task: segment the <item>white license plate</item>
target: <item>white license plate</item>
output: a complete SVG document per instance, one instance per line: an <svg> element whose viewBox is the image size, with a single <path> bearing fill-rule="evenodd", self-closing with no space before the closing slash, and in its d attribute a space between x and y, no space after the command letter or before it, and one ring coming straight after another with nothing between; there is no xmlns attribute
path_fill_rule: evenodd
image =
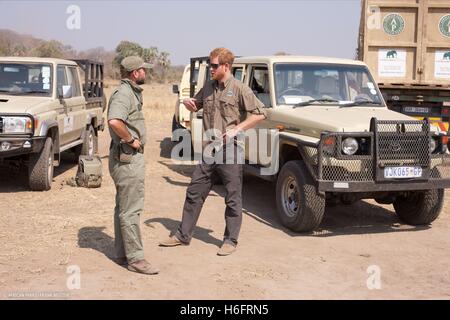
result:
<svg viewBox="0 0 450 320"><path fill-rule="evenodd" d="M415 113L424 113L428 114L429 112L429 108L425 107L404 107L403 110L404 112Z"/></svg>
<svg viewBox="0 0 450 320"><path fill-rule="evenodd" d="M401 166L403 167L388 167L384 168L384 177L388 179L391 178L411 178L422 177L422 168L420 167L407 167Z"/></svg>

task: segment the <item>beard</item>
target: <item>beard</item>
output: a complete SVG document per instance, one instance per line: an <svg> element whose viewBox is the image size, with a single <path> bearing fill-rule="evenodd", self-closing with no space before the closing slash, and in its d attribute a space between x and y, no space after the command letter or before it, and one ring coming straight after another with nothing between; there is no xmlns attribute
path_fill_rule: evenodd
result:
<svg viewBox="0 0 450 320"><path fill-rule="evenodd" d="M143 85L145 82L145 78L141 78L143 79L137 79L136 82L137 85Z"/></svg>
<svg viewBox="0 0 450 320"><path fill-rule="evenodd" d="M217 72L213 75L211 75L211 78L214 80L220 81L223 77L220 73Z"/></svg>

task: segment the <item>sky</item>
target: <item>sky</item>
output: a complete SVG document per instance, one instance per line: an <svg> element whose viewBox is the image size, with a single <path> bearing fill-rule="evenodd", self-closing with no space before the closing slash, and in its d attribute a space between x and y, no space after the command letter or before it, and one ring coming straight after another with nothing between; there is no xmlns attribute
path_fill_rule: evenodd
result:
<svg viewBox="0 0 450 320"><path fill-rule="evenodd" d="M343 58L354 58L357 45L361 0L301 0L279 1L263 0L239 1L235 0L221 1L174 1L170 0L162 1L0 1L0 29L7 29L47 40L57 40L74 48L79 51L102 46L107 50L113 50L121 40L135 41L144 47L157 47L159 51L168 51L173 65L183 65L188 63L190 57L208 55L212 48L221 46L228 47L238 56L259 55L269 55L281 51L291 54L328 56Z"/></svg>

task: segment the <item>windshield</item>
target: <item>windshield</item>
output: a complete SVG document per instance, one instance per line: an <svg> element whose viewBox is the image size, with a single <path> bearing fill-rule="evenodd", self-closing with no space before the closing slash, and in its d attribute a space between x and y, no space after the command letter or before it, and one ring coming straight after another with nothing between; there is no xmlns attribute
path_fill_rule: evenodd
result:
<svg viewBox="0 0 450 320"><path fill-rule="evenodd" d="M0 94L28 95L51 96L52 92L52 80L51 73L52 69L50 64L14 63L0 63Z"/></svg>
<svg viewBox="0 0 450 320"><path fill-rule="evenodd" d="M275 76L275 87L277 104L298 105L296 104L305 105L317 103L324 103L346 105L357 101L355 105L368 104L381 104L381 98L373 80L365 67L359 66L326 65L320 64L315 65L287 64L275 64L274 68Z"/></svg>

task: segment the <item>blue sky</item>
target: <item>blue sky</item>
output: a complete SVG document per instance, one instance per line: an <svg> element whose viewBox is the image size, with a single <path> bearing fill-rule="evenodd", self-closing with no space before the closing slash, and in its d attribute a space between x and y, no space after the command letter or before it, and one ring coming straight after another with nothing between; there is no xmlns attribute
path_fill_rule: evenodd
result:
<svg viewBox="0 0 450 320"><path fill-rule="evenodd" d="M360 13L360 0L345 0L235 1L62 1L0 1L0 29L8 29L48 40L54 39L70 45L79 51L100 46L112 51L122 39L137 42L145 47L156 46L161 51L168 51L173 64L186 64L191 56L206 56L212 48L219 46L229 47L236 55L266 55L281 51L293 54L331 56L346 58L354 58L357 41ZM68 29L66 23L70 16L66 11L71 4L80 8L80 29Z"/></svg>

